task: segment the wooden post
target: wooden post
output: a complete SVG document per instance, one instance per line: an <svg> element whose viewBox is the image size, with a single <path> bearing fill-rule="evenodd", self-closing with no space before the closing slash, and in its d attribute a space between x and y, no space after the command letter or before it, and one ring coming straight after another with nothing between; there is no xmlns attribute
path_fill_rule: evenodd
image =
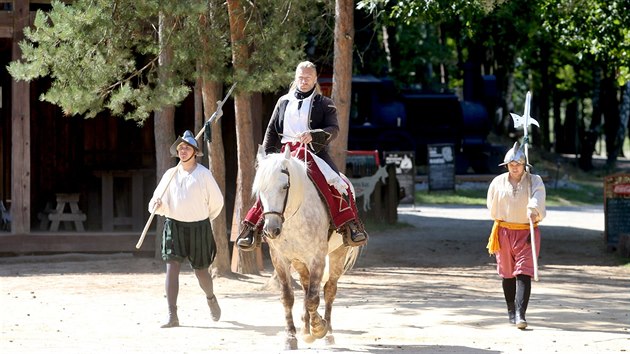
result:
<svg viewBox="0 0 630 354"><path fill-rule="evenodd" d="M372 194L373 198L371 213L375 219L379 222L385 221L387 213L386 208L387 210L387 204L383 201L382 194L384 188L384 184L379 180L375 185L374 190ZM365 195L364 198L370 197Z"/></svg>
<svg viewBox="0 0 630 354"><path fill-rule="evenodd" d="M102 197L101 205L102 221L102 231L113 231L114 227L114 199L113 178L113 174L109 171L104 171L101 176L101 180L102 186L101 185Z"/></svg>
<svg viewBox="0 0 630 354"><path fill-rule="evenodd" d="M398 184L396 180L396 169L395 165L391 164L387 166L388 176L387 190L386 211L386 221L390 224L395 224L397 221L397 208L399 200L399 195Z"/></svg>
<svg viewBox="0 0 630 354"><path fill-rule="evenodd" d="M12 128L11 138L12 144L12 181L11 204L11 232L15 234L30 233L30 216L31 206L30 202L31 176L30 139L30 84L25 81L17 82L13 79L11 88ZM14 0L13 25L12 60L20 59L22 54L18 43L24 39L23 31L30 23L29 0Z"/></svg>

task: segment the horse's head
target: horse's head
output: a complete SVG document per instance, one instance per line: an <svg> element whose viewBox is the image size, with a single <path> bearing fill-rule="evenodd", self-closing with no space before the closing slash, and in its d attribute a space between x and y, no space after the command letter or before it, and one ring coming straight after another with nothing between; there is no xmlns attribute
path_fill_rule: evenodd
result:
<svg viewBox="0 0 630 354"><path fill-rule="evenodd" d="M306 175L304 171L301 171L299 162L292 158L288 149L283 153L273 154L266 155L261 146L256 157L258 166L252 190L259 198L263 209L264 223L263 231L267 237L272 239L276 238L280 235L284 221L296 212L301 202L303 185L303 181Z"/></svg>

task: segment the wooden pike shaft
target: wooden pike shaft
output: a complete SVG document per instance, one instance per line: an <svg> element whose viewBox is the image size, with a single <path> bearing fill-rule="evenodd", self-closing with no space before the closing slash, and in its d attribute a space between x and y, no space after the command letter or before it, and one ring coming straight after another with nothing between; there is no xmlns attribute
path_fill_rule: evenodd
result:
<svg viewBox="0 0 630 354"><path fill-rule="evenodd" d="M149 228L155 215L156 208L152 208L154 209L151 214L147 221L140 237L136 245L136 249L140 249L143 243ZM216 113L220 110L230 96L236 84L235 82L231 87L226 95L223 100L218 102L217 108L209 120L207 124L211 124L218 118ZM174 172L170 177L164 189L160 195L160 199L162 198L174 176L181 162L178 163ZM205 130L206 125L205 123L195 137L195 140L198 140L203 134Z"/></svg>
<svg viewBox="0 0 630 354"><path fill-rule="evenodd" d="M526 95L525 109L524 116L525 120L524 129L524 149L526 160L526 169L529 176L528 194L531 198L531 193L532 179L529 166L528 150L529 140L528 135L529 123L531 94L530 94L529 90ZM536 242L533 223L531 219L529 219L530 233L532 252L534 271L534 280L538 282L538 266L536 246Z"/></svg>

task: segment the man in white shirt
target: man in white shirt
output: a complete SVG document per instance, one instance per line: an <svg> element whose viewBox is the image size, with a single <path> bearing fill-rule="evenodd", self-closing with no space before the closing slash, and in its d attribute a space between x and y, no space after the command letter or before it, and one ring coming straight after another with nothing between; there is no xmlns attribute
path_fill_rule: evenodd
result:
<svg viewBox="0 0 630 354"><path fill-rule="evenodd" d="M212 319L217 322L220 318L221 310L214 294L212 278L208 270L216 255L216 246L213 236L210 221L218 216L224 205L223 196L211 172L204 166L196 162L195 156L203 156L192 133L187 130L170 148L171 155L180 159L180 164L166 171L157 187L149 204L149 211L166 217L162 241L162 257L166 264L166 278L165 285L169 314L168 321L161 328L178 327L177 300L179 288L179 275L182 262L186 259L190 262L201 288L205 293Z"/></svg>
<svg viewBox="0 0 630 354"><path fill-rule="evenodd" d="M503 162L500 166L505 165L508 171L494 178L489 187L487 195L487 205L491 216L495 221L487 246L489 253L496 256L498 274L502 279L502 285L508 310L509 322L516 325L520 329L524 329L528 326L524 315L528 306L531 290L531 279L534 275L534 263L530 230L530 220L534 225L536 256L540 253L540 232L537 225L546 215L545 203L546 199L545 187L541 177L525 171L527 160L524 152L517 142L506 154Z"/></svg>

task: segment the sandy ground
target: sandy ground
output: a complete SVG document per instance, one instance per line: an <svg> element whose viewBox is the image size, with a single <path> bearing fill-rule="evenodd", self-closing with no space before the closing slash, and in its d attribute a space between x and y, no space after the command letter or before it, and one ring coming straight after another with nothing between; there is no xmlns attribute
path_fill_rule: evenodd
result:
<svg viewBox="0 0 630 354"><path fill-rule="evenodd" d="M491 224L484 208L418 206L399 208L399 221L407 226L386 232L372 232L370 241L353 270L341 279L333 313L333 324L336 344L327 346L322 339L309 344L299 340L297 353L621 353L630 351L630 266L620 266L614 254L607 253L603 237L604 216L601 208L553 208L541 227L543 235L539 282L533 282L532 296L527 316L529 327L522 332L509 324L493 258L487 256L485 247ZM273 269L269 264L260 276L244 276L237 280L224 278L215 279L215 290L223 311L221 321L213 322L192 271L185 267L180 279L179 313L181 328L159 329L166 317L166 304L164 296L164 266L161 261L124 254L108 255L71 255L0 258L0 353L167 353L250 352L275 353L284 351L284 315L278 292L264 289ZM297 292L294 317L299 327L302 293Z"/></svg>

